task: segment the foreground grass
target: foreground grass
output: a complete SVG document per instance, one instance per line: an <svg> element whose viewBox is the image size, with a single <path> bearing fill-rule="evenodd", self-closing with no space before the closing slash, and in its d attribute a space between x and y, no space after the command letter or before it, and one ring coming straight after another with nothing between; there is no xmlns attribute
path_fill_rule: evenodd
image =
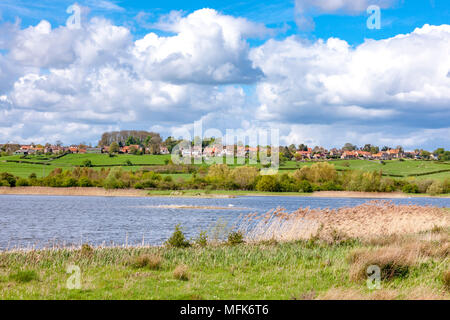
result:
<svg viewBox="0 0 450 320"><path fill-rule="evenodd" d="M127 248L66 249L22 252L0 252L0 299L309 299L313 298L404 299L449 299L449 283L445 280L449 270L448 245L449 229L437 229L432 232L402 237L382 238L364 242L353 240L328 242L315 240L280 243L273 241L255 244L221 245L180 249L163 247ZM393 264L408 268L397 276L382 281L380 290L369 290L366 285L365 277L355 277L365 263L373 263L373 258L390 256ZM65 284L70 275L65 272L69 265L75 265L81 268L81 289L68 289ZM405 252L410 252L412 243L419 252L424 246L428 250L412 259L405 259Z"/></svg>

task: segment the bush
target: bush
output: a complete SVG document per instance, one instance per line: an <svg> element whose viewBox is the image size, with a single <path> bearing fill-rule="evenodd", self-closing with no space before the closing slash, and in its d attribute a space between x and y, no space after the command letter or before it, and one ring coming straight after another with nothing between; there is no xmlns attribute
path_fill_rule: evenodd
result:
<svg viewBox="0 0 450 320"><path fill-rule="evenodd" d="M63 183L63 187L74 187L78 186L78 182L75 178L69 177L65 179Z"/></svg>
<svg viewBox="0 0 450 320"><path fill-rule="evenodd" d="M417 185L413 183L411 183L403 186L402 191L405 193L418 193L419 191L419 189Z"/></svg>
<svg viewBox="0 0 450 320"><path fill-rule="evenodd" d="M428 188L433 184L433 180L421 180L416 183L418 187L419 193L427 193Z"/></svg>
<svg viewBox="0 0 450 320"><path fill-rule="evenodd" d="M428 193L432 195L436 195L444 193L444 186L442 182L438 181L435 181L428 187L427 192Z"/></svg>
<svg viewBox="0 0 450 320"><path fill-rule="evenodd" d="M194 240L195 244L201 247L206 247L208 243L208 236L206 231L203 231L199 233L198 237Z"/></svg>
<svg viewBox="0 0 450 320"><path fill-rule="evenodd" d="M78 181L78 185L81 187L92 187L93 185L93 184L89 178L85 176L81 177Z"/></svg>
<svg viewBox="0 0 450 320"><path fill-rule="evenodd" d="M279 176L279 191L284 192L296 192L298 191L298 187L296 183L296 180L287 174L281 174L283 175Z"/></svg>
<svg viewBox="0 0 450 320"><path fill-rule="evenodd" d="M9 183L7 182L9 181L4 180L0 180L0 187L10 187Z"/></svg>
<svg viewBox="0 0 450 320"><path fill-rule="evenodd" d="M15 187L16 183L16 178L11 174L5 172L1 172L3 173L0 173L0 181L5 181L3 183L5 187L6 186ZM6 180L6 183L4 183L5 182Z"/></svg>
<svg viewBox="0 0 450 320"><path fill-rule="evenodd" d="M29 179L37 179L37 177L36 173L32 173L29 175Z"/></svg>
<svg viewBox="0 0 450 320"><path fill-rule="evenodd" d="M275 176L269 175L263 175L259 180L256 185L256 190L266 192L277 192L281 189L280 188L279 184Z"/></svg>
<svg viewBox="0 0 450 320"><path fill-rule="evenodd" d="M29 186L28 180L23 178L21 178L16 181L16 186L20 187Z"/></svg>
<svg viewBox="0 0 450 320"><path fill-rule="evenodd" d="M227 239L227 243L230 245L235 245L239 244L244 243L244 239L243 234L241 231L233 231L229 233Z"/></svg>
<svg viewBox="0 0 450 320"><path fill-rule="evenodd" d="M85 160L84 160L82 164L82 167L91 167L93 166L91 160L87 160L89 159Z"/></svg>
<svg viewBox="0 0 450 320"><path fill-rule="evenodd" d="M343 190L342 186L332 181L329 181L324 183L320 186L320 189L323 191L339 191Z"/></svg>
<svg viewBox="0 0 450 320"><path fill-rule="evenodd" d="M255 182L257 177L258 177L258 169L254 167L248 166L242 166L235 168L232 172L232 176L233 180L241 189L250 190L254 189Z"/></svg>
<svg viewBox="0 0 450 320"><path fill-rule="evenodd" d="M125 166L133 166L133 164L128 158L125 162Z"/></svg>
<svg viewBox="0 0 450 320"><path fill-rule="evenodd" d="M166 245L171 247L180 248L185 248L190 246L190 244L188 240L186 240L184 233L183 233L180 225L179 224L175 226L175 230L171 237L166 241Z"/></svg>
<svg viewBox="0 0 450 320"><path fill-rule="evenodd" d="M308 193L313 192L313 188L310 182L306 180L301 180L298 185L299 189L298 190L299 192Z"/></svg>

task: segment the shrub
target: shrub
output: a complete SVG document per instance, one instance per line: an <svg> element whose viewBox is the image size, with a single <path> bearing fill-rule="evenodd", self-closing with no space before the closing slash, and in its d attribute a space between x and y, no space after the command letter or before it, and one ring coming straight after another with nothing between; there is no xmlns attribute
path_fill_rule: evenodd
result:
<svg viewBox="0 0 450 320"><path fill-rule="evenodd" d="M427 188L428 190L429 186L433 184L433 180L421 180L416 183L417 184L419 193L427 193Z"/></svg>
<svg viewBox="0 0 450 320"><path fill-rule="evenodd" d="M227 239L227 243L230 245L235 245L239 244L244 243L244 239L243 234L241 231L233 231L229 233Z"/></svg>
<svg viewBox="0 0 450 320"><path fill-rule="evenodd" d="M310 182L306 180L301 180L298 185L299 189L298 190L299 192L308 193L313 192L313 188Z"/></svg>
<svg viewBox="0 0 450 320"><path fill-rule="evenodd" d="M1 172L3 173L0 173L0 181L7 181L5 182L8 184L6 184L3 182L4 186L6 186L15 187L16 183L16 178L11 174L5 172Z"/></svg>
<svg viewBox="0 0 450 320"><path fill-rule="evenodd" d="M428 193L432 195L436 195L444 193L444 187L441 181L435 181L428 187L427 192Z"/></svg>
<svg viewBox="0 0 450 320"><path fill-rule="evenodd" d="M161 256L153 254L144 254L137 256L133 257L130 261L130 265L135 268L141 268L148 267L149 269L156 270L160 268L162 263L162 259Z"/></svg>
<svg viewBox="0 0 450 320"><path fill-rule="evenodd" d="M229 167L225 164L215 164L211 166L210 166L208 170L208 177L209 177L216 180L223 181L227 180L231 175L231 171Z"/></svg>
<svg viewBox="0 0 450 320"><path fill-rule="evenodd" d="M320 188L321 190L326 191L339 191L343 189L340 185L332 181L328 181L328 182L323 183Z"/></svg>
<svg viewBox="0 0 450 320"><path fill-rule="evenodd" d="M29 186L28 180L23 178L21 178L16 181L16 186Z"/></svg>
<svg viewBox="0 0 450 320"><path fill-rule="evenodd" d="M203 231L199 233L198 237L194 240L195 244L201 247L206 247L208 243L208 236L206 231Z"/></svg>
<svg viewBox="0 0 450 320"><path fill-rule="evenodd" d="M74 187L78 186L78 182L75 178L69 177L64 180L63 185L65 187Z"/></svg>
<svg viewBox="0 0 450 320"><path fill-rule="evenodd" d="M257 177L259 173L258 172L257 168L249 166L240 166L242 167L238 167L232 171L232 176L233 180L241 189L250 190L254 188L254 185Z"/></svg>
<svg viewBox="0 0 450 320"><path fill-rule="evenodd" d="M38 280L38 276L36 272L33 270L25 270L23 271L19 271L16 273L10 275L9 278L11 280L21 283L26 283L34 280Z"/></svg>
<svg viewBox="0 0 450 320"><path fill-rule="evenodd" d="M29 179L37 179L37 177L36 173L32 173L29 175Z"/></svg>
<svg viewBox="0 0 450 320"><path fill-rule="evenodd" d="M256 185L256 190L266 192L276 192L280 190L280 187L278 182L275 176L269 175L265 175L261 177Z"/></svg>
<svg viewBox="0 0 450 320"><path fill-rule="evenodd" d="M190 244L188 240L186 240L184 233L183 233L180 225L179 224L175 226L175 230L171 237L166 241L166 245L177 248L185 248L190 246Z"/></svg>
<svg viewBox="0 0 450 320"><path fill-rule="evenodd" d="M93 185L93 184L89 178L85 176L81 177L78 181L78 185L81 187L92 187Z"/></svg>
<svg viewBox="0 0 450 320"><path fill-rule="evenodd" d="M180 280L185 281L189 280L189 275L188 268L186 265L182 264L183 265L178 265L175 269L173 273L174 278Z"/></svg>
<svg viewBox="0 0 450 320"><path fill-rule="evenodd" d="M84 160L82 164L82 167L91 167L93 166L91 160L87 160L89 159L85 160Z"/></svg>
<svg viewBox="0 0 450 320"><path fill-rule="evenodd" d="M128 158L125 162L125 165L128 166L133 166L133 164Z"/></svg>
<svg viewBox="0 0 450 320"><path fill-rule="evenodd" d="M296 180L287 174L281 174L283 175L279 176L279 191L284 192L296 192L298 191L298 187L296 183Z"/></svg>
<svg viewBox="0 0 450 320"><path fill-rule="evenodd" d="M419 191L418 187L417 185L413 183L410 183L403 186L402 191L405 193L418 193Z"/></svg>

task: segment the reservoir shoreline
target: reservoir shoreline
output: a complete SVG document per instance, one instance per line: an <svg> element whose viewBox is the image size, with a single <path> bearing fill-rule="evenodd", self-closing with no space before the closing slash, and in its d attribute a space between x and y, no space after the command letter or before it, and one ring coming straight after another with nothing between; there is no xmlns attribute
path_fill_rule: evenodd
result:
<svg viewBox="0 0 450 320"><path fill-rule="evenodd" d="M363 198L392 199L418 197L437 198L450 198L450 194L436 196L432 196L427 194L407 194L400 192L385 193L375 192L336 191L319 191L311 193L295 193L291 192L281 193L238 191L229 191L215 190L211 191L197 190L175 191L158 191L131 189L117 189L107 190L103 188L87 187L68 187L64 188L44 187L0 187L0 195L32 195L55 196L83 196L106 197L171 197L204 198L232 198L240 196L278 196L283 197L287 196L310 197L337 198Z"/></svg>

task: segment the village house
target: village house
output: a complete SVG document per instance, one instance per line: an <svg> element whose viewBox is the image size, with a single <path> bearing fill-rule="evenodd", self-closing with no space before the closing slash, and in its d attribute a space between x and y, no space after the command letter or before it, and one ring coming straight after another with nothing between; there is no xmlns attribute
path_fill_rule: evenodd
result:
<svg viewBox="0 0 450 320"><path fill-rule="evenodd" d="M307 151L300 150L295 153L300 156L301 159L311 159L312 154L312 150L311 148L307 148Z"/></svg>
<svg viewBox="0 0 450 320"><path fill-rule="evenodd" d="M357 156L357 157L365 159L370 159L372 158L372 154L370 152L366 151L358 150L357 152L356 150Z"/></svg>
<svg viewBox="0 0 450 320"><path fill-rule="evenodd" d="M131 150L135 149L136 150L141 150L141 147L138 145L131 145L127 146L121 147L119 152L121 153L125 153L127 154L131 152Z"/></svg>
<svg viewBox="0 0 450 320"><path fill-rule="evenodd" d="M160 146L160 154L166 155L164 154L169 154L169 152L168 148L164 146Z"/></svg>
<svg viewBox="0 0 450 320"><path fill-rule="evenodd" d="M399 149L391 149L387 151L387 153L390 157L392 160L392 158L396 158L397 159L401 157L401 154Z"/></svg>
<svg viewBox="0 0 450 320"><path fill-rule="evenodd" d="M358 155L357 151L344 151L341 156L341 159L345 159L346 160L350 159L354 159L358 157Z"/></svg>

